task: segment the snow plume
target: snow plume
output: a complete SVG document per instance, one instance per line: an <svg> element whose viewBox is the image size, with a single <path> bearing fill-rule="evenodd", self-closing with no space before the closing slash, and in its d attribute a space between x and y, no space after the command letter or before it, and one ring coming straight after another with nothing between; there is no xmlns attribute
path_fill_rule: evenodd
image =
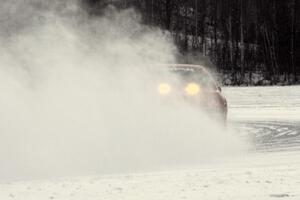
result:
<svg viewBox="0 0 300 200"><path fill-rule="evenodd" d="M235 150L239 142L212 123L196 109L183 104L172 107L159 101L156 92L156 72L151 74L146 66L153 66L157 63L166 63L175 62L176 48L168 38L168 34L158 29L145 26L140 23L140 15L131 9L120 11L109 7L102 17L89 16L75 1L9 0L1 0L0 57L0 179L13 178L40 178L45 177L110 173L129 172L190 164L198 164L212 156Z"/></svg>

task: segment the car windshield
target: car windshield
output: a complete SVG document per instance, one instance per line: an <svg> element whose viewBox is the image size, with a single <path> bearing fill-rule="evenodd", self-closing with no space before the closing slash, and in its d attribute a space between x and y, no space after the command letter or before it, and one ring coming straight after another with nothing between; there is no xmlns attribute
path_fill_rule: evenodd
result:
<svg viewBox="0 0 300 200"><path fill-rule="evenodd" d="M180 82L185 82L183 83L189 82L193 82L201 85L202 87L207 88L215 87L215 82L212 77L208 72L203 69L199 68L200 69L196 68L180 67L171 67L170 70L172 72L178 77Z"/></svg>

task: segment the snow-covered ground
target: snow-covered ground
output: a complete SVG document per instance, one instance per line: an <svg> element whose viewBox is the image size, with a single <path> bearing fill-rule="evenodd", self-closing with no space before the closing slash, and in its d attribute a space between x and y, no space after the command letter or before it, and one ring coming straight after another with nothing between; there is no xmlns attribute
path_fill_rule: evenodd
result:
<svg viewBox="0 0 300 200"><path fill-rule="evenodd" d="M203 164L197 167L163 171L159 172L85 177L68 178L45 180L6 182L0 183L0 199L41 200L45 199L82 200L97 199L106 200L142 200L147 199L151 200L188 199L197 200L201 199L232 200L239 200L295 199L300 199L300 86L293 87L224 88L224 94L228 97L229 107L229 124L253 141L254 148L241 156L212 163Z"/></svg>
<svg viewBox="0 0 300 200"><path fill-rule="evenodd" d="M262 149L271 151L276 150L285 151L295 149L300 149L300 86L293 86L291 87L255 87L227 88L223 90L229 100L229 118L235 125L235 127L241 130L245 130L248 135L253 138L255 146L260 150Z"/></svg>
<svg viewBox="0 0 300 200"><path fill-rule="evenodd" d="M273 86L275 87L232 87L224 88L224 92L228 99L229 104L230 108L229 111L229 118L236 120L260 120L291 121L295 121L300 120L300 86L285 86L279 87Z"/></svg>

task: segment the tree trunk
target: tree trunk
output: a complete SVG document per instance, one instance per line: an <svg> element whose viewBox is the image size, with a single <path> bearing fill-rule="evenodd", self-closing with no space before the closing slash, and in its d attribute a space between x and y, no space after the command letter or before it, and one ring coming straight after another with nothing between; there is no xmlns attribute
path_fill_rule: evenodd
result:
<svg viewBox="0 0 300 200"><path fill-rule="evenodd" d="M217 14L218 10L218 6L217 4L218 0L215 0L214 3L214 20L213 24L214 28L214 56L217 61L218 52L217 54L218 47L217 34L218 18Z"/></svg>
<svg viewBox="0 0 300 200"><path fill-rule="evenodd" d="M229 8L229 20L228 18L229 24L229 28L228 26L229 32L228 30L229 36L229 46L230 60L230 64L232 68L232 70L234 70L233 67L233 59L234 55L233 48L233 41L232 26L232 11L231 13L232 9L230 5Z"/></svg>
<svg viewBox="0 0 300 200"><path fill-rule="evenodd" d="M203 25L202 30L201 38L202 40L202 50L203 56L206 56L206 0L203 0L203 14L202 27Z"/></svg>
<svg viewBox="0 0 300 200"><path fill-rule="evenodd" d="M166 29L170 31L171 31L171 23L172 9L171 0L166 0Z"/></svg>
<svg viewBox="0 0 300 200"><path fill-rule="evenodd" d="M243 79L243 76L245 72L245 61L244 63L245 59L245 52L244 35L244 0L240 0L240 13L241 11L240 16L240 54L241 70L241 76L242 74L241 78Z"/></svg>
<svg viewBox="0 0 300 200"><path fill-rule="evenodd" d="M297 73L295 61L295 48L296 32L296 17L298 4L298 0L294 0L293 4L294 2L292 13L292 25L291 36L291 62L294 78L294 82L298 81L297 78Z"/></svg>
<svg viewBox="0 0 300 200"><path fill-rule="evenodd" d="M195 41L193 42L195 47L198 48L198 0L195 0L195 13L194 11L195 15L194 13L195 17L194 15L195 19L195 33L194 33L195 35L193 40Z"/></svg>

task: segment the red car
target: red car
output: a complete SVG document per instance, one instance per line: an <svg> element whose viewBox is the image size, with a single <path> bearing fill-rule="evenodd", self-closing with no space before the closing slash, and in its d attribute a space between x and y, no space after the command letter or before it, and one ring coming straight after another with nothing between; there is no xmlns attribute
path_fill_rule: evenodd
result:
<svg viewBox="0 0 300 200"><path fill-rule="evenodd" d="M221 88L213 78L211 74L203 67L198 65L176 64L166 65L158 65L162 68L167 68L168 73L174 74L176 76L169 76L168 81L163 81L158 84L158 90L159 94L165 97L169 97L174 96L181 98L185 101L189 103L193 104L197 106L214 118L226 123L227 119L227 103L226 99L222 94Z"/></svg>

